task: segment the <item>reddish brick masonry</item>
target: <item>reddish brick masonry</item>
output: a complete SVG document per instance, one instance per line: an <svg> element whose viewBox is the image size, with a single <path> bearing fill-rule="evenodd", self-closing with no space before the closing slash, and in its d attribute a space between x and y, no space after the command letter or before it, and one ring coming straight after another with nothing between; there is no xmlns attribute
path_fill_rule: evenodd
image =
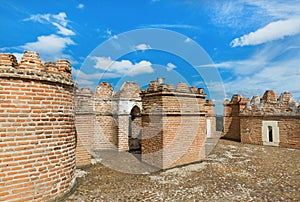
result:
<svg viewBox="0 0 300 202"><path fill-rule="evenodd" d="M261 99L259 96L253 96L251 100L242 98L240 95L234 95L231 101L225 101L224 108L224 130L225 138L230 138L238 140L245 143L259 144L277 146L296 148L300 148L300 106L293 98L290 92L283 92L278 98L275 92L271 90L267 90Z"/></svg>
<svg viewBox="0 0 300 202"><path fill-rule="evenodd" d="M154 81L150 83L148 88L142 94L142 102L143 106L142 119L142 160L156 167L164 169L199 161L205 158L206 125L206 121L208 117L208 113L212 120L213 116L215 121L215 116L213 110L214 106L211 101L205 101L206 96L203 92L203 89L198 89L195 87L188 87L188 85L184 83L179 83L174 91L174 86Z"/></svg>
<svg viewBox="0 0 300 202"><path fill-rule="evenodd" d="M97 150L114 149L121 151L141 150L142 154L142 160L150 164L163 169L185 164L201 160L205 158L205 143L207 131L210 131L210 137L215 137L215 128L216 118L212 101L207 100L202 88L190 87L184 83L179 83L175 90L173 85L162 84L157 81L152 81L149 85L148 89L143 93L136 83L130 82L125 82L122 86L119 91L115 93L111 85L105 82L99 84L94 93L87 89L83 89L76 91L75 99L76 113L76 126L78 135L77 150L77 165L84 165L89 164L93 151ZM208 130L207 125L208 119L210 124Z"/></svg>
<svg viewBox="0 0 300 202"><path fill-rule="evenodd" d="M39 53L33 52L25 51L21 61L19 65L14 55L8 54L0 54L0 134L1 138L0 143L0 201L44 201L56 199L70 190L74 182L75 156L75 134L73 104L73 88L74 84L71 78L71 67L68 61L64 60L59 60L55 63L47 63L43 64L39 57Z"/></svg>

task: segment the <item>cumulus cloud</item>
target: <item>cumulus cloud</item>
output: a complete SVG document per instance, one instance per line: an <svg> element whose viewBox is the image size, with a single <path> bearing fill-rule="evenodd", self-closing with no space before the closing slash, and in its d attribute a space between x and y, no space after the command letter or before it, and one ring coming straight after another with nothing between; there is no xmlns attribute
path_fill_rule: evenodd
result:
<svg viewBox="0 0 300 202"><path fill-rule="evenodd" d="M38 36L36 41L28 42L23 45L12 47L5 47L1 50L12 51L19 51L13 53L18 56L18 60L20 60L21 53L25 50L30 50L39 52L42 60L47 61L54 61L61 58L68 59L72 64L76 64L77 62L71 55L65 54L65 50L66 50L68 46L77 44L69 37L75 35L75 34L72 30L68 28L68 22L66 13L62 12L56 14L40 14L32 15L28 18L24 19L24 21L32 21L44 24L49 24L57 28L57 32L53 34L45 35Z"/></svg>
<svg viewBox="0 0 300 202"><path fill-rule="evenodd" d="M96 86L99 81L99 80L104 79L117 78L121 76L120 74L114 73L103 72L101 73L95 73L89 74L82 71L82 70L72 68L72 74L74 78L74 81L80 85L81 86L93 88Z"/></svg>
<svg viewBox="0 0 300 202"><path fill-rule="evenodd" d="M79 79L86 80L102 79L115 78L120 77L121 75L116 73L112 73L104 72L94 73L90 74L86 73L81 70L75 69L72 70L74 76Z"/></svg>
<svg viewBox="0 0 300 202"><path fill-rule="evenodd" d="M150 73L154 72L151 62L143 60L137 63L132 63L131 61L127 60L115 61L113 60L109 57L92 57L91 59L95 61L96 63L94 67L97 69L105 70L106 72L110 72L117 73L130 76L133 76L146 73Z"/></svg>
<svg viewBox="0 0 300 202"><path fill-rule="evenodd" d="M60 37L56 35L52 34L53 35L45 36L39 36L36 42L31 42L24 44L26 45L21 46L22 48L27 49L35 50L42 53L46 53L46 52L50 54L59 53L68 45L74 45L75 43L69 38Z"/></svg>
<svg viewBox="0 0 300 202"><path fill-rule="evenodd" d="M136 44L136 48L135 46L136 50L140 50L144 51L150 49L151 49L150 45L146 44L138 44L137 46Z"/></svg>
<svg viewBox="0 0 300 202"><path fill-rule="evenodd" d="M236 38L232 40L231 45L232 47L243 46L256 45L261 44L275 40L281 39L288 36L292 36L300 33L300 18L292 18L294 19L282 20L281 20L274 22L269 23L269 24L262 28L238 38Z"/></svg>
<svg viewBox="0 0 300 202"><path fill-rule="evenodd" d="M167 66L167 71L170 71L174 69L175 68L177 67L173 64L172 63L168 63Z"/></svg>
<svg viewBox="0 0 300 202"><path fill-rule="evenodd" d="M38 22L44 24L50 23L58 29L58 32L56 33L66 36L76 35L75 34L71 29L67 28L68 27L68 23L67 16L65 12L61 12L57 14L38 14L32 15L28 18L24 19L24 21L33 21Z"/></svg>
<svg viewBox="0 0 300 202"><path fill-rule="evenodd" d="M75 45L74 41L68 37L61 37L54 34L50 34L52 35L44 36L40 36L38 37L36 42L30 42L18 47L27 50L33 50L39 52L42 57L43 55L43 59L50 60L55 60L64 56L63 51L68 45Z"/></svg>

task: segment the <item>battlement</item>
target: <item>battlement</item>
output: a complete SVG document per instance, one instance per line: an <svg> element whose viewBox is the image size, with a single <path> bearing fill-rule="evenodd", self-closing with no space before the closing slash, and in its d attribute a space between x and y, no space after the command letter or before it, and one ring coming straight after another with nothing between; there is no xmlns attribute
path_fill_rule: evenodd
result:
<svg viewBox="0 0 300 202"><path fill-rule="evenodd" d="M194 86L189 87L188 84L181 82L179 82L175 89L173 84L166 84L164 78L159 78L155 81L151 81L148 86L148 88L144 91L143 92L144 95L150 95L154 93L172 94L180 96L195 96L199 97L206 98L207 95L204 93L203 88L198 88Z"/></svg>
<svg viewBox="0 0 300 202"><path fill-rule="evenodd" d="M38 52L29 51L25 51L19 64L15 56L11 54L3 53L0 54L0 77L20 78L36 80L43 80L51 82L60 83L71 85L74 85L74 82L72 81L71 68L69 61L65 60L58 60L55 62L47 62L43 63L40 58Z"/></svg>
<svg viewBox="0 0 300 202"><path fill-rule="evenodd" d="M289 92L284 92L278 97L274 91L272 90L267 90L261 99L258 95L252 97L251 101L248 101L246 108L241 111L239 115L248 116L267 116L272 115L281 116L300 115L299 104L292 96L293 95Z"/></svg>
<svg viewBox="0 0 300 202"><path fill-rule="evenodd" d="M0 123L1 151L5 154L0 161L0 172L2 175L0 189L0 201L22 200L23 201L54 201L68 192L74 186L75 180L75 155L76 137L74 121L74 112L73 97L75 84L72 80L71 73L71 66L69 62L65 60L60 60L43 64L37 52L25 51L20 63L18 63L16 57L11 54L0 54L0 96L1 100L0 105ZM21 188L20 184L24 184L25 189Z"/></svg>

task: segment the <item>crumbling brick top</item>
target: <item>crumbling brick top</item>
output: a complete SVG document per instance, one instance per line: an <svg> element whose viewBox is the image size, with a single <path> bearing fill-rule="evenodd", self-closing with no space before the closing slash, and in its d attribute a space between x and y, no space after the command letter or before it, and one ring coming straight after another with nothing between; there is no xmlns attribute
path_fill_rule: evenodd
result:
<svg viewBox="0 0 300 202"><path fill-rule="evenodd" d="M147 89L142 92L142 96L146 96L163 95L169 95L184 96L188 96L197 97L205 99L207 95L203 92L203 88L198 88L194 86L190 87L185 83L181 82L178 83L175 89L173 84L171 84L159 83L159 79L156 81L151 81L149 84Z"/></svg>
<svg viewBox="0 0 300 202"><path fill-rule="evenodd" d="M45 81L65 84L68 85L75 85L72 79L71 70L71 66L68 60L58 60L55 62L47 62L43 64L37 52L29 51L25 51L23 55L22 59L20 63L18 63L16 57L11 54L6 54L4 53L0 54L0 77L15 78L36 80L40 80Z"/></svg>
<svg viewBox="0 0 300 202"><path fill-rule="evenodd" d="M137 84L138 83L132 82L125 82L121 87L119 91L114 95L114 98L131 98L140 99L140 93L142 92L140 88Z"/></svg>
<svg viewBox="0 0 300 202"><path fill-rule="evenodd" d="M103 82L99 84L96 88L95 93L95 97L98 98L106 99L109 98L111 99L114 93L114 91L112 85L106 82Z"/></svg>
<svg viewBox="0 0 300 202"><path fill-rule="evenodd" d="M238 94L234 94L231 99L230 101L227 99L225 100L224 105L241 104L246 104L249 100L249 98L243 98L242 95Z"/></svg>
<svg viewBox="0 0 300 202"><path fill-rule="evenodd" d="M252 97L251 101L248 101L246 108L242 111L241 111L240 115L245 116L296 116L300 116L300 106L298 102L292 97L291 93L287 92L283 92L278 98L275 92L271 90L267 90L264 94L262 98L261 99L258 95Z"/></svg>

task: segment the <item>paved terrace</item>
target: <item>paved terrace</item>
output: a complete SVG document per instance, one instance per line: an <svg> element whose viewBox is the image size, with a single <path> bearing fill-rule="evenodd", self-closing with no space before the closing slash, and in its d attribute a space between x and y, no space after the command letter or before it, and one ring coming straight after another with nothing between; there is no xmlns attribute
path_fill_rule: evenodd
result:
<svg viewBox="0 0 300 202"><path fill-rule="evenodd" d="M111 169L102 165L108 163L110 159L102 159L102 164L98 163L89 167L83 168L77 173L86 174L78 179L77 187L71 194L62 200L67 202L82 201L223 201L300 201L300 150L293 149L244 144L225 140L219 140L219 142L205 161L198 163L153 173L147 174L149 167L136 167L134 157L121 158L118 165L124 168L129 168L130 163L137 171L141 168L146 169L144 174L129 174ZM111 158L116 154L111 153Z"/></svg>

